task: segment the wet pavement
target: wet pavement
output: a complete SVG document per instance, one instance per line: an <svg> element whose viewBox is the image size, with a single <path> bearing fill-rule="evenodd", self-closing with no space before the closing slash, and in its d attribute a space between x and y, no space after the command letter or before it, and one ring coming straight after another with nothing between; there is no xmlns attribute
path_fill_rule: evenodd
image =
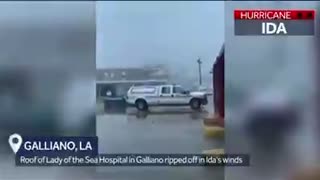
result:
<svg viewBox="0 0 320 180"><path fill-rule="evenodd" d="M202 117L207 115L207 111L199 112L193 112L188 108L155 108L151 113L145 114L139 114L133 109L129 109L124 113L116 114L104 113L98 114L96 119L97 131L97 135L99 138L99 152L102 153L200 153L204 150L214 148L223 148L223 140L216 140L208 139L203 136L202 125ZM28 180L39 179L48 180L59 179L63 180L74 179L86 179L137 180L151 179L168 180L174 179L181 180L192 180L196 179L201 180L224 180L224 168L218 167L45 167L15 167L14 160L14 156L9 152L1 154L0 173L0 180L5 179L24 179Z"/></svg>
<svg viewBox="0 0 320 180"><path fill-rule="evenodd" d="M208 114L207 108L200 112L192 112L189 107L181 108L164 107L162 108L158 107L150 109L150 113L139 113L133 108L127 109L125 114L101 114L97 116L97 134L99 138L99 153L196 153L201 153L203 150L215 148L223 148L223 140L214 140L204 137L202 127L202 118ZM197 179L201 180L210 179L215 179L220 180L224 179L224 172L223 168L213 167L99 167L97 170L97 176L100 177L115 179L144 179L182 179L180 180Z"/></svg>

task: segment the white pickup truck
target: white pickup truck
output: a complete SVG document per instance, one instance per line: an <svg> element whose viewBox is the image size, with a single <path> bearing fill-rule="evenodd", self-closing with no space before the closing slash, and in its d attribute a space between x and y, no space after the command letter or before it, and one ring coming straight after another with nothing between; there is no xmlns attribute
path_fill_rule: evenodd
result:
<svg viewBox="0 0 320 180"><path fill-rule="evenodd" d="M193 92L185 91L181 86L177 85L159 85L157 86L134 86L129 89L125 98L126 102L130 105L134 105L138 110L148 110L148 106L189 106L193 109L196 110L200 109L202 105L206 105L208 103L207 96L205 92Z"/></svg>

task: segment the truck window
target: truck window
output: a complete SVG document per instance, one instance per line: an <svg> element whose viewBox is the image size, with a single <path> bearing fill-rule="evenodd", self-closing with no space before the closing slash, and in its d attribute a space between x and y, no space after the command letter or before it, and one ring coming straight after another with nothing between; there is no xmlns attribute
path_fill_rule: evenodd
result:
<svg viewBox="0 0 320 180"><path fill-rule="evenodd" d="M173 93L180 94L182 94L184 90L180 87L178 86L174 86L173 89Z"/></svg>
<svg viewBox="0 0 320 180"><path fill-rule="evenodd" d="M161 92L163 94L170 94L170 87L162 87Z"/></svg>

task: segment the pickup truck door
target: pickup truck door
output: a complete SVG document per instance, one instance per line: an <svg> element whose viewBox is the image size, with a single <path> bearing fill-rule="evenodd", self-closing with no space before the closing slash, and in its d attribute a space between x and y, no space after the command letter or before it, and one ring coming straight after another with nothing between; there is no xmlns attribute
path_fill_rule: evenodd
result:
<svg viewBox="0 0 320 180"><path fill-rule="evenodd" d="M170 105L174 103L174 95L172 93L172 86L161 86L160 91L159 103L162 105Z"/></svg>
<svg viewBox="0 0 320 180"><path fill-rule="evenodd" d="M173 89L173 94L174 100L176 104L184 105L185 104L189 104L190 99L190 95L185 93L185 91L179 86L174 86Z"/></svg>

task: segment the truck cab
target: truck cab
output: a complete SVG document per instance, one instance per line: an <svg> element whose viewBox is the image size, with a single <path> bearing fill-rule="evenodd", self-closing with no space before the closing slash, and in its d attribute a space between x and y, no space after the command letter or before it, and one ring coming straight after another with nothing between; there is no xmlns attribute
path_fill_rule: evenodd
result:
<svg viewBox="0 0 320 180"><path fill-rule="evenodd" d="M171 105L169 104L175 105L184 104L188 104L189 102L190 93L182 88L181 86L175 85L164 85L160 87L160 104L166 104Z"/></svg>

